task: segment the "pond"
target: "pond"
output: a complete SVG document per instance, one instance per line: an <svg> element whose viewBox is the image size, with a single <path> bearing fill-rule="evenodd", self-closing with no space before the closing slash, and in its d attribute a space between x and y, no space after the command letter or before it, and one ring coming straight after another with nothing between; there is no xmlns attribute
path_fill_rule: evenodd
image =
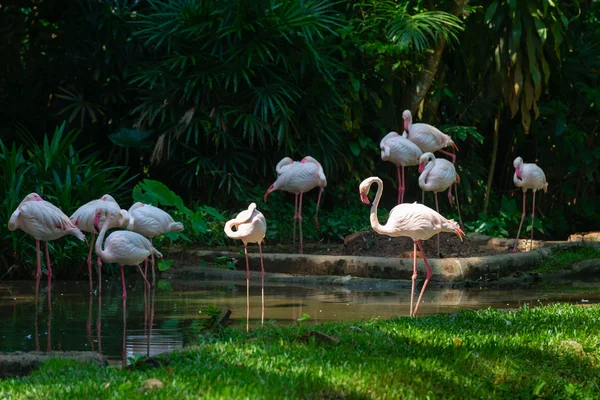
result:
<svg viewBox="0 0 600 400"><path fill-rule="evenodd" d="M208 305L224 305L231 310L232 328L245 329L246 294L245 281L160 280L148 293L139 276L132 275L127 281L129 287L125 313L122 300L120 278L110 278L103 283L102 293L89 293L88 281L53 281L50 291L44 278L36 298L35 281L20 281L0 282L0 352L13 351L92 351L100 353L110 364L119 365L125 360L140 355L153 355L182 347L196 336ZM368 290L349 290L340 286L324 288L269 284L265 289L265 324L287 325L297 323L297 318L310 317L301 323L317 323L409 315L410 289L394 291ZM418 315L454 312L464 309L480 309L489 307L512 309L528 304L534 306L558 301L576 303L600 303L600 291L597 283L580 283L567 286L547 285L517 289L441 289L431 285L424 294ZM261 284L252 283L250 296L251 306L250 328L259 328L261 323Z"/></svg>

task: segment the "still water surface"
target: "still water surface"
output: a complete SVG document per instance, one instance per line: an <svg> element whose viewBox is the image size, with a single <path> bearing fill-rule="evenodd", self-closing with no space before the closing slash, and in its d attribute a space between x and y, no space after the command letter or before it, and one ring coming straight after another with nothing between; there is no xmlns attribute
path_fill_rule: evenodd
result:
<svg viewBox="0 0 600 400"><path fill-rule="evenodd" d="M50 291L43 278L36 298L35 281L18 281L0 282L0 351L94 351L100 353L111 364L120 365L124 359L138 355L152 355L180 348L197 335L199 322L204 318L202 311L209 305L225 306L232 310L231 327L245 329L246 294L244 281L161 280L147 293L140 277L133 276L127 280L128 294L125 311L123 305L120 280L116 278L104 281L102 292L89 293L88 281L53 281ZM340 287L318 288L276 284L265 287L265 324L290 325L304 314L311 316L305 323L317 323L391 317L397 315L409 315L410 289L387 291L362 289L350 290ZM600 303L600 290L597 282L576 286L542 286L525 289L443 289L428 287L419 310L420 315L454 312L464 309L498 308L513 309L526 304L534 306L558 301L576 303ZM260 328L261 298L261 286L252 286L250 295L251 307L250 328Z"/></svg>

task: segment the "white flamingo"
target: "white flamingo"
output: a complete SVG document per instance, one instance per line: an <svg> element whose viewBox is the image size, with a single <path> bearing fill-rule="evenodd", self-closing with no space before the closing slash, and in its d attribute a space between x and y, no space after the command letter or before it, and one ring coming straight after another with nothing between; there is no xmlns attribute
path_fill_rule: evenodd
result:
<svg viewBox="0 0 600 400"><path fill-rule="evenodd" d="M404 129L408 134L408 139L419 146L423 153L439 151L450 156L454 165L456 159L456 155L442 149L451 145L457 152L458 148L450 136L445 134L438 129L431 125L423 123L412 123L412 113L408 110L403 111Z"/></svg>
<svg viewBox="0 0 600 400"><path fill-rule="evenodd" d="M303 251L302 230L302 203L303 193L311 190L316 187L319 187L319 192L314 220L317 227L319 229L318 216L318 210L323 189L327 186L327 181L321 164L311 156L306 156L299 162L294 162L291 158L286 157L277 164L276 170L279 176L275 182L269 188L263 197L266 204L267 198L272 191L280 190L290 192L295 195L294 228L293 227L294 242L295 244L295 238L296 220L299 219L300 255Z"/></svg>
<svg viewBox="0 0 600 400"><path fill-rule="evenodd" d="M531 189L533 193L532 219L531 240L530 250L533 246L534 217L535 211L535 196L537 190L544 190L545 194L547 192L548 184L543 170L534 163L523 163L523 159L521 157L517 157L513 163L515 170L513 181L516 186L522 188L523 194L523 208L521 220L514 247L513 252L517 252L518 240L525 216L526 198L526 190Z"/></svg>
<svg viewBox="0 0 600 400"><path fill-rule="evenodd" d="M89 275L90 291L92 290L92 250L94 246L95 237L98 232L94 226L94 221L97 209L108 210L117 216L111 220L111 224L107 229L120 228L125 228L129 223L129 214L126 210L122 210L111 195L106 194L99 199L90 201L77 209L70 218L71 222L79 228L83 232L87 232L92 234L90 244L87 261ZM101 273L102 263L99 257L97 258L99 285L99 290L101 290ZM105 221L104 215L99 223L101 227Z"/></svg>
<svg viewBox="0 0 600 400"><path fill-rule="evenodd" d="M152 245L152 238L159 235L170 232L179 232L184 230L184 225L180 222L175 222L173 218L166 212L159 208L145 203L137 202L129 208L129 224L127 230L138 233L150 239ZM152 255L151 265L153 280L155 279L155 272L154 268L155 264L154 255ZM147 259L145 262L145 273L147 273Z"/></svg>
<svg viewBox="0 0 600 400"><path fill-rule="evenodd" d="M261 294L262 302L261 325L264 323L264 267L262 253L262 242L265 236L267 227L264 215L256 209L256 203L251 203L247 210L240 212L236 217L225 224L224 231L229 238L242 240L244 244L244 249L246 261L246 266L247 272L246 276L247 284L247 319L246 330L248 331L249 327L248 323L249 319L249 286L250 274L247 245L249 243L257 243L259 248L261 267L262 290ZM233 228L237 229L234 232Z"/></svg>
<svg viewBox="0 0 600 400"><path fill-rule="evenodd" d="M45 242L45 253L46 257L48 282L50 283L52 274L48 245L48 241L55 240L66 235L72 235L83 241L85 238L84 234L79 230L59 208L44 200L37 193L31 193L26 196L13 213L8 223L8 230L13 231L20 229L36 238L37 264L36 280L40 280L41 272L40 240Z"/></svg>
<svg viewBox="0 0 600 400"><path fill-rule="evenodd" d="M411 295L410 316L416 315L422 296L432 274L431 270L422 248L422 240L426 240L441 232L454 232L462 239L464 233L456 222L449 220L430 208L418 203L397 205L390 211L387 223L383 226L378 222L377 210L383 191L383 183L379 177L371 177L364 180L359 187L361 201L366 204L370 204L368 197L369 189L374 182L378 185L377 192L371 208L370 217L371 226L379 234L394 237L410 237L414 242L412 286ZM417 246L418 246L427 270L427 275L413 312L414 288L417 276L416 263Z"/></svg>
<svg viewBox="0 0 600 400"><path fill-rule="evenodd" d="M105 263L117 263L120 265L122 281L123 301L127 296L124 272L124 265L136 266L142 275L146 283L146 287L150 289L150 284L147 279L139 264L151 255L156 255L162 259L162 254L154 248L148 239L137 233L128 231L116 231L111 233L106 239L104 243L104 250L102 247L105 235L112 220L116 215L107 210L97 209L93 224L97 229L101 219L105 215L105 223L103 224L95 244L95 250L98 257Z"/></svg>
<svg viewBox="0 0 600 400"><path fill-rule="evenodd" d="M437 159L432 153L428 152L423 154L419 160L419 171L421 174L418 181L420 188L424 191L430 191L434 193L436 209L439 212L437 193L448 190L449 205L453 205L452 194L452 186L454 185L458 208L457 182L460 183L460 178L456 171L454 166L450 161L443 159ZM439 235L437 238L437 253L439 257ZM459 220L460 218L460 209L459 211Z"/></svg>
<svg viewBox="0 0 600 400"><path fill-rule="evenodd" d="M409 166L415 166L419 164L419 158L422 154L421 148L406 138L408 137L405 131L401 136L396 132L390 132L380 141L381 157L382 161L389 161L393 163L397 166L398 185L398 204L402 203L405 190L405 176L404 167ZM402 167L402 174L400 174L400 167Z"/></svg>

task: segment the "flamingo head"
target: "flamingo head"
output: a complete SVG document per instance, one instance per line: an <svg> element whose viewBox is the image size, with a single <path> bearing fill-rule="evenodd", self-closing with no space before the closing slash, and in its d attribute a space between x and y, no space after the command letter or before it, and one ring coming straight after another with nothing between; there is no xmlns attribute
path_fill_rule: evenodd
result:
<svg viewBox="0 0 600 400"><path fill-rule="evenodd" d="M315 159L311 156L306 156L299 162L302 163L313 163L319 165L321 164Z"/></svg>
<svg viewBox="0 0 600 400"><path fill-rule="evenodd" d="M404 131L407 131L408 133L409 127L409 126L412 122L412 115L410 111L411 110L406 110L402 113L402 117L404 121Z"/></svg>
<svg viewBox="0 0 600 400"><path fill-rule="evenodd" d="M365 184L366 180L359 186L359 190L361 201L365 204L370 205L371 203L368 197L368 193L370 189L370 185L369 183Z"/></svg>
<svg viewBox="0 0 600 400"><path fill-rule="evenodd" d="M36 193L30 193L23 199L22 203L32 201L43 201L43 199Z"/></svg>
<svg viewBox="0 0 600 400"><path fill-rule="evenodd" d="M267 202L267 198L272 191L275 190L274 185L274 184L270 186L266 192L264 196L264 200L265 204Z"/></svg>
<svg viewBox="0 0 600 400"><path fill-rule="evenodd" d="M518 179L521 179L521 168L523 163L523 159L521 157L517 157L513 162L513 164L515 168L515 173Z"/></svg>

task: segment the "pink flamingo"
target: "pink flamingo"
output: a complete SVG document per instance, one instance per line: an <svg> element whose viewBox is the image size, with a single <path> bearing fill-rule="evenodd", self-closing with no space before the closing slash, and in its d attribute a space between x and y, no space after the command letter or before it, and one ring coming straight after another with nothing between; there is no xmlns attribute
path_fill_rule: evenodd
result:
<svg viewBox="0 0 600 400"><path fill-rule="evenodd" d="M426 240L441 232L455 232L462 239L463 232L457 223L452 220L448 220L438 213L430 208L418 203L397 205L390 211L387 223L383 226L378 222L377 210L383 191L383 181L377 177L371 177L364 180L359 187L361 201L366 204L370 204L368 197L369 189L374 182L378 185L377 192L371 208L370 217L371 226L379 234L394 237L410 237L414 242L414 253L413 258L414 266L412 278L412 284L410 314L412 316L416 315L422 296L432 274L431 270L422 248L422 240ZM418 246L427 270L427 275L413 312L414 288L417 275L416 263L417 247Z"/></svg>
<svg viewBox="0 0 600 400"><path fill-rule="evenodd" d="M431 125L423 123L412 123L412 113L408 110L403 111L404 129L408 134L408 139L417 145L421 149L423 153L439 151L451 157L453 165L456 160L456 155L441 149L451 146L458 152L458 148L450 136L446 135L438 129Z"/></svg>
<svg viewBox="0 0 600 400"><path fill-rule="evenodd" d="M89 276L90 291L92 291L92 250L94 245L95 237L98 232L94 226L94 221L96 214L96 210L99 208L103 210L109 210L116 215L108 229L128 227L129 221L129 215L127 211L120 208L118 204L112 196L106 194L99 199L88 202L77 209L70 218L71 222L77 226L83 232L87 232L92 234L87 261ZM99 289L101 292L101 273L102 263L99 257L97 258L99 285ZM104 215L100 221L100 225L104 225Z"/></svg>
<svg viewBox="0 0 600 400"><path fill-rule="evenodd" d="M246 330L248 331L249 327L248 323L249 319L249 286L250 274L247 245L249 243L257 243L259 248L261 265L262 293L262 309L261 324L264 324L264 267L262 253L262 248L261 244L265 236L267 227L264 215L256 209L256 203L251 203L247 210L240 212L236 217L225 224L224 231L229 238L242 240L244 244L244 249L246 261L247 272L246 276L247 284L247 319ZM236 228L235 232L232 228Z"/></svg>
<svg viewBox="0 0 600 400"><path fill-rule="evenodd" d="M454 166L450 161L443 159L437 159L432 153L428 152L422 155L419 160L419 171L421 174L418 181L420 188L424 191L432 191L434 194L436 207L436 211L439 212L437 193L442 192L448 189L448 196L450 205L453 205L452 194L452 186L454 185L456 197L458 203L457 187L457 183L460 182L460 178L456 171ZM437 253L439 257L439 236L437 236ZM459 217L460 219L460 210Z"/></svg>
<svg viewBox="0 0 600 400"><path fill-rule="evenodd" d="M52 274L48 245L48 241L55 240L66 235L71 235L76 237L81 240L85 240L85 236L69 219L59 208L44 200L37 193L30 193L23 200L11 216L8 225L9 231L14 231L20 229L36 238L37 264L36 280L40 280L41 272L40 241L45 241L45 253L46 257L48 282L50 283Z"/></svg>
<svg viewBox="0 0 600 400"><path fill-rule="evenodd" d="M287 157L281 160L277 165L276 170L279 176L275 182L268 189L264 196L265 203L267 202L267 198L272 191L280 190L290 192L295 195L294 228L293 227L295 245L295 234L296 220L299 219L300 255L303 251L302 230L302 203L303 193L311 190L316 187L319 187L319 192L314 220L318 230L319 229L318 216L318 211L323 188L327 187L327 182L322 165L311 156L306 156L298 163ZM298 196L300 197L298 204Z"/></svg>
<svg viewBox="0 0 600 400"><path fill-rule="evenodd" d="M523 211L514 247L512 252L517 252L518 240L525 216L526 198L526 190L531 189L533 193L532 221L531 238L531 243L530 250L532 249L533 245L534 220L535 208L535 196L537 190L544 190L545 194L547 192L548 184L543 170L534 163L523 163L523 159L521 157L517 157L513 163L515 170L513 181L516 186L522 188L523 194Z"/></svg>
<svg viewBox="0 0 600 400"><path fill-rule="evenodd" d="M137 202L129 208L129 224L126 229L137 233L149 238L151 245L153 237L170 232L179 232L184 230L184 225L180 222L175 222L173 218L166 212L159 208L145 203ZM152 254L151 268L152 268L153 283L155 278L155 272L154 267L155 265L154 254ZM147 272L147 266L148 262L146 259L145 264L145 272Z"/></svg>
<svg viewBox="0 0 600 400"><path fill-rule="evenodd" d="M419 164L419 158L422 154L422 152L418 146L409 140L408 139L405 131L401 137L397 132L390 132L380 141L381 157L382 161L388 161L392 162L397 166L398 184L398 204L402 203L405 190L405 181L404 166L415 166ZM400 167L402 167L402 174L400 174Z"/></svg>
<svg viewBox="0 0 600 400"><path fill-rule="evenodd" d="M95 250L97 255L104 263L119 263L121 271L123 296L124 301L127 296L124 272L124 265L137 266L145 281L148 289L150 288L150 284L147 279L139 264L149 256L155 254L162 259L162 254L154 248L148 239L137 233L126 231L116 231L110 234L106 239L103 251L102 246L107 229L111 224L112 220L116 215L106 210L98 208L94 220L94 225L97 229L103 215L106 216L105 222L102 226L95 244Z"/></svg>

